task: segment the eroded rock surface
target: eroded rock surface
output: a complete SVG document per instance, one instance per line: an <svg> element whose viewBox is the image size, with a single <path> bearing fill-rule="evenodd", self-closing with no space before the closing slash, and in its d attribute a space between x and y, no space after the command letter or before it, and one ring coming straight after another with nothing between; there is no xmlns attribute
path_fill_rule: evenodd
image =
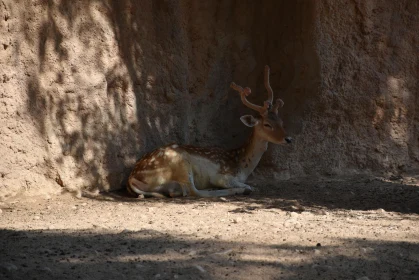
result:
<svg viewBox="0 0 419 280"><path fill-rule="evenodd" d="M231 148L240 144L249 133L239 120L240 115L250 112L241 103L236 93L228 89L231 81L251 87L254 93L248 98L256 103L264 100L263 65L270 64L272 72L271 84L275 93L286 102L282 114L288 130L296 140L292 147L270 147L255 175L284 179L303 175L336 174L351 172L404 172L416 167L419 160L418 139L418 50L419 4L414 1L269 1L258 2L230 1L20 1L3 0L0 4L0 156L0 196L10 195L22 190L53 192L64 186L74 190L82 188L116 189L121 187L135 161L144 153L163 144L174 142Z"/></svg>

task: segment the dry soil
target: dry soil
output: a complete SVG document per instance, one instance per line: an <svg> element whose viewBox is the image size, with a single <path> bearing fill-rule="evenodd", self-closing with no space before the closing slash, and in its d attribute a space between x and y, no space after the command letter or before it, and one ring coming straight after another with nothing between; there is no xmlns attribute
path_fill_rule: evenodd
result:
<svg viewBox="0 0 419 280"><path fill-rule="evenodd" d="M419 279L419 189L416 178L403 178L393 177L389 180L359 176L346 178L309 178L284 182L275 185L268 182L251 182L260 190L252 195L209 199L184 198L163 200L129 198L122 192L88 195L78 198L68 193L52 197L46 196L30 197L20 196L1 202L0 227L0 279L364 279Z"/></svg>

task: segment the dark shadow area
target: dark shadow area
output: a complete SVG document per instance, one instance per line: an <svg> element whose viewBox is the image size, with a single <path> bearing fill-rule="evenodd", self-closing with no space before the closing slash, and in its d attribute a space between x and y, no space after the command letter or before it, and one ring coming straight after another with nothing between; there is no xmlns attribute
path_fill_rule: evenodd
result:
<svg viewBox="0 0 419 280"><path fill-rule="evenodd" d="M189 197L170 199L158 199L152 198L138 199L131 196L124 190L102 193L97 196L85 195L86 197L97 200L103 200L119 202L146 203L151 203L162 200L166 203L186 204L198 201L217 202L225 202L237 204L238 208L232 212L250 213L255 210L274 208L294 212L310 211L359 210L363 211L374 210L381 210L406 214L419 214L419 189L417 185L404 183L400 180L396 181L386 181L366 176L353 176L342 178L316 179L312 178L286 181L282 181L274 184L269 181L251 181L250 184L257 187L258 191L248 195L234 196L222 198L195 198Z"/></svg>
<svg viewBox="0 0 419 280"><path fill-rule="evenodd" d="M68 231L22 231L0 230L0 242L2 250L0 257L0 274L2 279L178 279L332 279L356 279L365 275L371 279L417 279L419 272L419 244L404 242L374 241L354 239L336 240L339 245L309 246L292 246L284 242L276 245L264 245L256 243L232 242L210 239L198 239L188 236L177 236L144 229L130 232Z"/></svg>
<svg viewBox="0 0 419 280"><path fill-rule="evenodd" d="M357 176L358 177L315 180L314 179L285 181L273 184L271 182L261 183L257 185L260 189L260 193L256 193L247 199L251 202L261 205L264 208L276 208L288 211L299 211L321 209L333 211L334 210L359 210L363 211L384 209L383 210L389 212L395 212L407 214L419 214L419 187L416 185L411 185L400 182L391 182L369 177ZM242 197L235 197L240 201L246 200Z"/></svg>

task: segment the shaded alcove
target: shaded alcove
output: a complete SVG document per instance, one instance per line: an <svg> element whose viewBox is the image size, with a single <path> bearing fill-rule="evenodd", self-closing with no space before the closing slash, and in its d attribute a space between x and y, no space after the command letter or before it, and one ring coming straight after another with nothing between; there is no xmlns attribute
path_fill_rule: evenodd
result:
<svg viewBox="0 0 419 280"><path fill-rule="evenodd" d="M264 76L263 71L265 65L271 66L271 85L276 96L281 98L286 102L280 114L290 135L297 138L302 132L303 124L310 102L318 98L320 89L320 69L316 45L315 29L316 25L316 3L305 1L264 1L257 3L250 1L223 1L207 3L199 3L192 1L183 6L187 26L189 73L188 83L192 106L200 109L188 115L191 123L189 143L193 144L231 148L241 145L252 131L243 125L239 119L244 114L258 114L243 105L237 93L229 88L229 84L233 81L242 86L248 86L253 90L248 100L261 105L267 96L263 80ZM284 168L289 170L289 163L283 165L282 158L289 158L291 153L297 148L272 146L264 156L258 169L278 174Z"/></svg>

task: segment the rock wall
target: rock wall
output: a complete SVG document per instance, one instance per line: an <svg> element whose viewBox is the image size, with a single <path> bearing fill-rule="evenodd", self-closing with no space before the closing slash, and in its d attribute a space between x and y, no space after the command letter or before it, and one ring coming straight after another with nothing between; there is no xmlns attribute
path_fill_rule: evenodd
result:
<svg viewBox="0 0 419 280"><path fill-rule="evenodd" d="M324 133L316 138L319 144L313 151L327 155L328 164L323 166L335 167L338 173L346 169L399 173L417 170L419 159L419 85L418 81L419 73L419 37L416 31L419 26L419 2L407 1L323 1L318 10L318 35L317 46L321 69L322 82L319 99L313 105L315 112L312 116L316 123L312 127ZM307 153L308 158L313 154Z"/></svg>
<svg viewBox="0 0 419 280"><path fill-rule="evenodd" d="M255 174L283 179L297 176L354 172L399 172L416 167L419 160L418 141L418 36L416 31L419 26L418 5L415 1L263 1L245 1L81 0L77 1L51 0L2 0L0 7L0 154L3 160L0 166L0 196L12 195L23 189L31 193L59 191L63 186L75 190L83 188L116 189L122 186L135 161L145 152L169 142L231 148L242 143L250 131L240 123L239 117L250 112L229 87L231 81L252 88L251 101L262 102L266 94L263 85L263 66L268 63L271 67L271 84L275 93L286 102L281 114L289 132L296 140L292 147L270 146Z"/></svg>

